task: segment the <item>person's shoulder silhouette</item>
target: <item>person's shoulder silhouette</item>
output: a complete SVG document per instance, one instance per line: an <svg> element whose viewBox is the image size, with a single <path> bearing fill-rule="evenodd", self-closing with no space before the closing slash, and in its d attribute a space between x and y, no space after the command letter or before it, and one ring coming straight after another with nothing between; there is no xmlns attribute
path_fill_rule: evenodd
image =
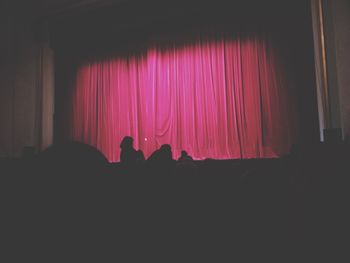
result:
<svg viewBox="0 0 350 263"><path fill-rule="evenodd" d="M136 161L139 163L145 161L145 159L144 154L142 150L138 150L136 153Z"/></svg>
<svg viewBox="0 0 350 263"><path fill-rule="evenodd" d="M168 161L172 161L172 153L171 146L168 144L163 144L160 148L154 151L148 159L148 161L160 163L161 162Z"/></svg>

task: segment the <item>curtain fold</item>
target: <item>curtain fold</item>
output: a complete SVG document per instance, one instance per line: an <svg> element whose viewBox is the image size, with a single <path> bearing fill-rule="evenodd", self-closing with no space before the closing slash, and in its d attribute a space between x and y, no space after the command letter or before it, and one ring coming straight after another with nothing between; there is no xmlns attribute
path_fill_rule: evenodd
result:
<svg viewBox="0 0 350 263"><path fill-rule="evenodd" d="M118 161L120 154L119 144L124 136L133 136L136 149L142 149L146 157L163 144L171 144L173 151L173 157L177 158L183 149L196 159L212 158L219 159L277 157L287 153L291 145L297 141L294 101L289 90L293 88L288 80L283 63L269 41L260 35L241 38L213 40L199 40L187 45L164 48L153 46L143 53L120 58L112 58L83 65L77 71L75 86L71 92L70 101L68 138L94 145L103 152L110 161Z"/></svg>

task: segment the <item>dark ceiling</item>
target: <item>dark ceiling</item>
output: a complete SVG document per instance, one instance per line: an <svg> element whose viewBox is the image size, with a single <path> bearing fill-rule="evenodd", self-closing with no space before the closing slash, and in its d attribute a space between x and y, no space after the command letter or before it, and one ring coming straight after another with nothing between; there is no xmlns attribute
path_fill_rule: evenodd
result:
<svg viewBox="0 0 350 263"><path fill-rule="evenodd" d="M309 3L305 1L287 1L267 0L263 1L249 0L230 1L220 0L213 1L179 0L175 1L165 0L161 1L157 0L140 1L136 0L126 0L108 1L102 0L80 1L68 0L66 4L66 11L53 13L45 18L49 22L51 42L54 48L67 50L69 49L80 52L84 49L108 48L108 45L113 46L125 44L144 42L155 36L193 32L198 32L209 27L213 32L218 28L223 29L228 28L232 31L261 31L270 30L284 32L288 34L310 26L310 20L304 18L309 16Z"/></svg>

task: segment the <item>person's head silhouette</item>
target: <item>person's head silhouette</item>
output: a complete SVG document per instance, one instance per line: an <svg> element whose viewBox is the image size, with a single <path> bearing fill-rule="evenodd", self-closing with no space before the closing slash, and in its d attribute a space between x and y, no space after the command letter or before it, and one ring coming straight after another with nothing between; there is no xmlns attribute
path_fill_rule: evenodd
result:
<svg viewBox="0 0 350 263"><path fill-rule="evenodd" d="M187 157L188 155L188 153L184 150L182 150L181 153L181 157Z"/></svg>
<svg viewBox="0 0 350 263"><path fill-rule="evenodd" d="M172 150L170 145L168 144L163 144L160 148L159 150L161 159L166 160L172 160Z"/></svg>
<svg viewBox="0 0 350 263"><path fill-rule="evenodd" d="M129 136L125 136L121 142L120 147L121 149L126 150L124 149L129 149L133 148L133 138Z"/></svg>
<svg viewBox="0 0 350 263"><path fill-rule="evenodd" d="M191 156L188 155L187 151L183 150L181 151L181 155L178 160L179 161L191 161L193 160Z"/></svg>
<svg viewBox="0 0 350 263"><path fill-rule="evenodd" d="M129 164L135 163L137 159L137 152L133 147L133 138L129 136L125 136L122 141L120 145L121 150L120 155L120 160L122 163Z"/></svg>

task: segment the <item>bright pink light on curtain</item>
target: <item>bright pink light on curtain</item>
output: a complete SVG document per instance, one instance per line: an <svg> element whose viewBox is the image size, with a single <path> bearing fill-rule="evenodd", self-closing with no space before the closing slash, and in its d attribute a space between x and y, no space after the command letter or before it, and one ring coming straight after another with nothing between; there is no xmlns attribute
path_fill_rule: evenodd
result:
<svg viewBox="0 0 350 263"><path fill-rule="evenodd" d="M71 96L70 138L91 144L101 150L110 161L118 161L120 153L119 144L124 136L129 135L135 139L135 148L142 149L147 157L161 145L167 143L172 146L174 158L178 157L181 150L185 150L196 159L211 158L218 159L276 157L288 152L291 145L295 140L292 108L287 99L287 87L283 72L274 51L265 40L259 38L197 42L183 47L164 50L152 48L142 55L107 60L82 66L77 73L76 84Z"/></svg>

